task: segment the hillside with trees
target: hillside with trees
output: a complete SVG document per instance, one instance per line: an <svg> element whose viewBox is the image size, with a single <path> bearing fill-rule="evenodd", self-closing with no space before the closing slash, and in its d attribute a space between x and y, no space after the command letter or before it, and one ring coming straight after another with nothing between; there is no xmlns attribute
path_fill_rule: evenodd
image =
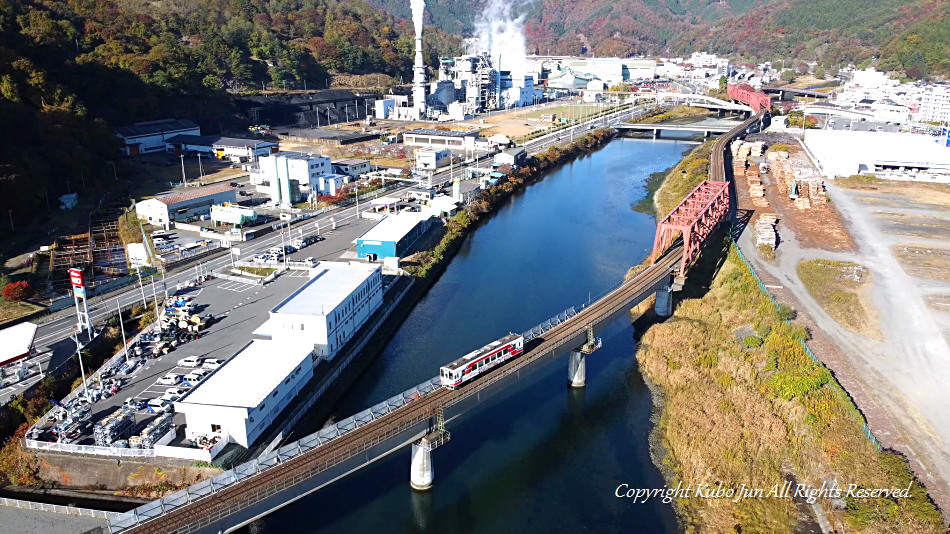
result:
<svg viewBox="0 0 950 534"><path fill-rule="evenodd" d="M3 233L10 231L6 222L9 209L15 221L27 222L36 209L56 208L58 196L78 189L77 184L93 189L114 180L111 162L117 158L118 143L111 133L114 125L178 115L216 126L234 118L227 94L257 90L318 88L327 86L333 74L383 73L395 77L410 76L414 42L411 22L390 15L359 0L139 0L0 0L0 127L5 133L0 149L0 213L4 215ZM458 52L458 39L434 29L428 32L426 54L433 65L439 56Z"/></svg>
<svg viewBox="0 0 950 534"><path fill-rule="evenodd" d="M950 3L945 0L641 0L529 0L515 3L514 12L523 15L529 53L610 56L628 56L644 54L680 55L699 50L739 56L749 60L797 60L818 62L827 70L853 63L866 63L873 57L880 57L879 68L903 72L910 78L950 74ZM490 0L441 0L427 3L427 20L448 31L472 35L475 19ZM368 0L389 12L405 15L409 3L399 0Z"/></svg>

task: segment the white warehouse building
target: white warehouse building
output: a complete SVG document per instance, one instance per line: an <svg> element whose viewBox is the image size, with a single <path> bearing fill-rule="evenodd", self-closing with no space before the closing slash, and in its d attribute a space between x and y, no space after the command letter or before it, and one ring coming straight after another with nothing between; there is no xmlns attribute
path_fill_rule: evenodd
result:
<svg viewBox="0 0 950 534"><path fill-rule="evenodd" d="M236 190L227 183L218 183L213 185L185 188L136 203L136 213L139 219L153 225L167 227L171 222L178 221L186 222L202 215L210 214L212 205L228 202L235 203L237 198Z"/></svg>
<svg viewBox="0 0 950 534"><path fill-rule="evenodd" d="M251 175L251 183L258 185L260 189L267 191L275 205L286 207L298 201L297 194L300 185L310 185L318 182L318 176L333 173L330 157L326 156L287 151L281 151L259 158L259 172Z"/></svg>
<svg viewBox="0 0 950 534"><path fill-rule="evenodd" d="M141 154L166 150L166 143L168 139L178 135L200 135L200 127L192 121L184 119L164 119L152 121L136 123L130 126L117 127L114 131L115 135L123 140L124 145L121 149L122 155L136 156Z"/></svg>
<svg viewBox="0 0 950 534"><path fill-rule="evenodd" d="M186 437L219 435L246 448L250 447L296 396L313 375L312 345L303 341L268 341L254 340L246 345L223 366L203 381L180 401L175 402L175 411L186 416Z"/></svg>
<svg viewBox="0 0 950 534"><path fill-rule="evenodd" d="M254 333L258 336L277 340L291 337L295 339L306 339L314 349L314 358L332 359L339 350L382 304L382 278L381 265L358 262L321 262L310 271L311 280L270 311L270 319Z"/></svg>
<svg viewBox="0 0 950 534"><path fill-rule="evenodd" d="M175 411L186 415L186 437L219 435L246 448L253 446L270 425L304 388L313 375L313 369L322 359L331 360L382 304L382 283L381 266L359 262L320 262L311 272L309 281L270 311L270 317L254 334L256 338L242 348L220 368L202 382L180 401L175 403Z"/></svg>

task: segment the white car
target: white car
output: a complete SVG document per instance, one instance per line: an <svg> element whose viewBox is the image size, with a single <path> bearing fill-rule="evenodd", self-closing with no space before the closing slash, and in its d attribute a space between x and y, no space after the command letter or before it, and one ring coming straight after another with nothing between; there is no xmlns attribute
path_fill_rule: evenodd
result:
<svg viewBox="0 0 950 534"><path fill-rule="evenodd" d="M181 382L182 376L178 374L172 373L168 373L157 380L157 383L163 385L175 385Z"/></svg>
<svg viewBox="0 0 950 534"><path fill-rule="evenodd" d="M166 393L160 397L160 400L162 400L166 401L170 403L174 402L180 399L181 397L182 396L170 393Z"/></svg>
<svg viewBox="0 0 950 534"><path fill-rule="evenodd" d="M204 369L213 370L218 368L225 363L224 360L211 358L213 359L208 359L203 362L202 366Z"/></svg>
<svg viewBox="0 0 950 534"><path fill-rule="evenodd" d="M183 367L189 367L193 368L195 367L199 367L202 361L202 359L196 356L189 356L178 361L176 365Z"/></svg>
<svg viewBox="0 0 950 534"><path fill-rule="evenodd" d="M187 374L183 378L183 380L191 384L195 384L201 381L210 371L204 369L200 369Z"/></svg>
<svg viewBox="0 0 950 534"><path fill-rule="evenodd" d="M170 388L166 388L166 395L178 395L179 397L184 395L187 391L186 389L178 387L174 387Z"/></svg>
<svg viewBox="0 0 950 534"><path fill-rule="evenodd" d="M151 399L147 405L150 410L154 412L169 412L172 410L173 406L170 401L160 398L156 399Z"/></svg>

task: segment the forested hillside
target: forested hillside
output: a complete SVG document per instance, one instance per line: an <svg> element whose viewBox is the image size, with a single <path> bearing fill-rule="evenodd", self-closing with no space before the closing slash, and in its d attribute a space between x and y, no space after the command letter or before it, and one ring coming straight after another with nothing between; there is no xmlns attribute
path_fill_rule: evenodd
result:
<svg viewBox="0 0 950 534"><path fill-rule="evenodd" d="M904 72L911 78L950 74L950 2L943 0L616 0L514 0L515 12L523 15L529 53L611 56L627 56L640 54L679 55L701 50L745 57L750 60L794 59L820 62L827 69L880 57L879 68ZM427 3L429 21L451 32L472 33L473 22L489 0L434 0ZM401 0L368 0L373 4L395 13L404 13L409 3Z"/></svg>
<svg viewBox="0 0 950 534"><path fill-rule="evenodd" d="M47 195L54 209L57 197L67 192L66 179L91 185L114 178L109 160L115 159L116 142L111 133L113 125L168 116L186 116L217 125L219 120L227 121L230 109L226 91L284 88L324 87L332 73L385 73L396 77L410 75L413 41L411 24L356 0L29 0L0 0L0 127L4 133L0 149L0 214L14 209L14 219L23 220L37 208L45 208ZM458 51L458 41L435 29L426 33L429 60Z"/></svg>

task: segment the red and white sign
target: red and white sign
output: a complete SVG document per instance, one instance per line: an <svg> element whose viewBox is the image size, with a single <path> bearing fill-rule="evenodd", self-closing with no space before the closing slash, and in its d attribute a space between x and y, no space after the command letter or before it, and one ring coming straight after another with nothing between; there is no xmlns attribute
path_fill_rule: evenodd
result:
<svg viewBox="0 0 950 534"><path fill-rule="evenodd" d="M70 268L68 271L70 279L71 285L74 287L84 287L84 276L82 270L77 268Z"/></svg>

